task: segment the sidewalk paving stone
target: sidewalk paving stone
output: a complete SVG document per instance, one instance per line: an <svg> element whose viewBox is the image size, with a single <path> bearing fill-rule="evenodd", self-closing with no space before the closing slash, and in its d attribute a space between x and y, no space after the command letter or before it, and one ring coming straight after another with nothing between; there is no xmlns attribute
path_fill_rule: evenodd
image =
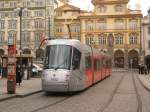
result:
<svg viewBox="0 0 150 112"><path fill-rule="evenodd" d="M150 91L150 75L138 75L140 81L145 88Z"/></svg>
<svg viewBox="0 0 150 112"><path fill-rule="evenodd" d="M6 78L2 78L1 80L0 78L0 101L6 100L11 98L18 97L23 97L37 93L42 91L41 84L41 78L31 78L28 80L23 80L20 86L18 85L16 85L16 93L14 94L7 94L7 80Z"/></svg>

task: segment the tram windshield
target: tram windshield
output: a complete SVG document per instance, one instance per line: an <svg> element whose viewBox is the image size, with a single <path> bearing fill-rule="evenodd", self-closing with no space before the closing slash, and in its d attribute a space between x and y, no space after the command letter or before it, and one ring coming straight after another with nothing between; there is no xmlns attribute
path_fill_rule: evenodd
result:
<svg viewBox="0 0 150 112"><path fill-rule="evenodd" d="M45 69L70 69L71 64L71 60L72 48L71 46L63 45L49 45L51 46L47 46L46 49L45 57L44 66Z"/></svg>
<svg viewBox="0 0 150 112"><path fill-rule="evenodd" d="M61 69L72 69L76 70L74 69L79 69L80 65L81 52L75 48L71 46L67 45L49 45L51 46L47 46L46 49L45 57L44 66L45 69L56 69L54 70Z"/></svg>

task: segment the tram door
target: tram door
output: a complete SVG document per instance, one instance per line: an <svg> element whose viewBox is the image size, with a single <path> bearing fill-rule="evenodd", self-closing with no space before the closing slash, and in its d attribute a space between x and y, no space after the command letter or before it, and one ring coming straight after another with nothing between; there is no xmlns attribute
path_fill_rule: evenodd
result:
<svg viewBox="0 0 150 112"><path fill-rule="evenodd" d="M86 85L88 86L92 85L93 79L93 72L92 61L92 57L90 56L85 56L85 61L86 75Z"/></svg>

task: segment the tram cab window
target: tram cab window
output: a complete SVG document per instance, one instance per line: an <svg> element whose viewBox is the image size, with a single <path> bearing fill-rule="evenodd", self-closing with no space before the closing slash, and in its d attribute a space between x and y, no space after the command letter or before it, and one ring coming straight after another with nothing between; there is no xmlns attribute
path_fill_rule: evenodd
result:
<svg viewBox="0 0 150 112"><path fill-rule="evenodd" d="M73 54L72 67L74 69L79 69L80 65L81 54L80 51L75 48L73 48Z"/></svg>

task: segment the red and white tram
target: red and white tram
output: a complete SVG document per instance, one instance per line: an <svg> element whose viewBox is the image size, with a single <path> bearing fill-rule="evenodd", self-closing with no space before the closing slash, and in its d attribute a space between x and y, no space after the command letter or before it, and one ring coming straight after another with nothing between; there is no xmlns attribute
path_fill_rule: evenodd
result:
<svg viewBox="0 0 150 112"><path fill-rule="evenodd" d="M44 91L55 92L67 92L80 91L91 86L96 83L111 75L111 57L103 53L101 53L97 50L93 48L92 47L81 43L80 41L72 39L57 39L53 40L49 40L47 43L45 52L44 63L44 69L42 75L42 88Z"/></svg>

